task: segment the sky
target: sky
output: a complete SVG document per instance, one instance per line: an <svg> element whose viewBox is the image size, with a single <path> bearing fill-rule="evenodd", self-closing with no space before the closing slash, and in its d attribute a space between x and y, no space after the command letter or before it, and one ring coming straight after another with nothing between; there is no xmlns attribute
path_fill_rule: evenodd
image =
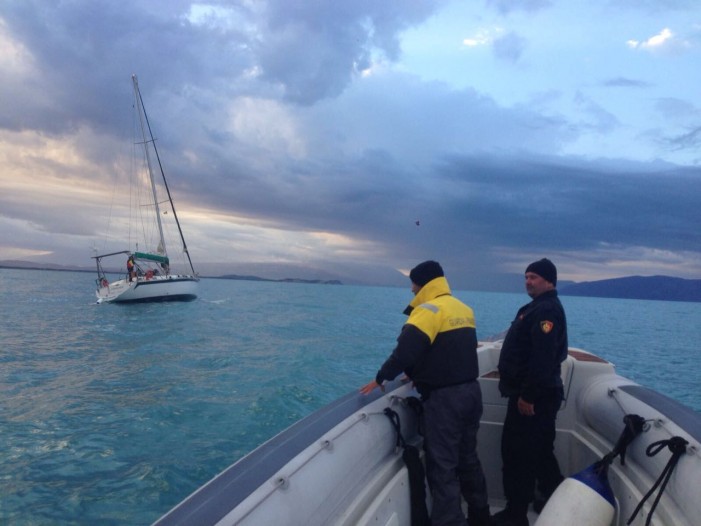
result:
<svg viewBox="0 0 701 526"><path fill-rule="evenodd" d="M556 262L560 280L587 281L634 275L664 275L701 280L701 4L696 0L308 0L193 1L185 0L2 0L0 14L0 259L92 266L91 255L118 238L108 230L124 209L112 204L130 163L133 92L130 77L136 73L195 268L203 274L247 271L259 275L296 267L303 277L337 277L349 282L387 284L422 260L435 259L442 263L450 282L464 287L487 288L507 274L522 276L527 263L546 256Z"/></svg>

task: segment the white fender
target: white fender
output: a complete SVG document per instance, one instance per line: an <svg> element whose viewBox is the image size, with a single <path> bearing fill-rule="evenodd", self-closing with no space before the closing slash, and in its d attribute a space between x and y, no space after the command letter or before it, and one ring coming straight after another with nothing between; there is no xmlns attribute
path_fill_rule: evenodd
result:
<svg viewBox="0 0 701 526"><path fill-rule="evenodd" d="M536 521L535 526L606 526L610 525L616 511L615 497L607 479L606 469L596 469L597 463L569 477L562 482L550 498Z"/></svg>

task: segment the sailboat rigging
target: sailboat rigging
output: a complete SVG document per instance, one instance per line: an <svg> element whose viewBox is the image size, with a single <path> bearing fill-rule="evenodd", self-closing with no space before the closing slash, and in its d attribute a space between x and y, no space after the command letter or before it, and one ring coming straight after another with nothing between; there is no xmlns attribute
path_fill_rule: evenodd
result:
<svg viewBox="0 0 701 526"><path fill-rule="evenodd" d="M132 79L136 111L142 140L137 143L143 147L144 163L149 189L149 199L148 208L153 210L152 219L155 223L157 235L153 240L144 239L145 249L140 248L137 242L134 250L129 249L93 256L97 264L96 294L99 302L122 303L165 301L188 301L196 299L199 279L195 271L175 207L142 98L136 75L132 75ZM173 272L167 249L162 215L168 215L168 210L161 211L161 204L168 204L179 235L179 242L186 258L187 268L186 272ZM103 258L118 256L127 257L127 270L125 276L110 282L108 278L110 271L103 266ZM165 194L163 200L159 200L159 185L163 185L161 192ZM157 178L156 167L160 176Z"/></svg>

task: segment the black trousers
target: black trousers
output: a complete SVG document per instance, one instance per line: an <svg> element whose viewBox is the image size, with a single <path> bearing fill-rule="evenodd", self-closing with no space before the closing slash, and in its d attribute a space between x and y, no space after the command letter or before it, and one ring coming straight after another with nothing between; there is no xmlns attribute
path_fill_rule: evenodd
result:
<svg viewBox="0 0 701 526"><path fill-rule="evenodd" d="M484 509L489 505L485 478L476 450L479 423L482 412L482 399L480 386L477 381L433 390L423 404L423 419L424 447L426 455L426 472L432 499L431 526L457 525L465 526L465 517L461 508L461 496L465 498L469 508Z"/></svg>
<svg viewBox="0 0 701 526"><path fill-rule="evenodd" d="M503 485L508 508L519 514L525 514L533 498L537 481L538 489L548 498L563 479L554 451L554 444L556 433L555 424L556 416L563 399L563 392L561 388L556 388L549 393L536 399L534 403L534 416L522 416L517 408L518 396L509 397L501 444L503 468Z"/></svg>

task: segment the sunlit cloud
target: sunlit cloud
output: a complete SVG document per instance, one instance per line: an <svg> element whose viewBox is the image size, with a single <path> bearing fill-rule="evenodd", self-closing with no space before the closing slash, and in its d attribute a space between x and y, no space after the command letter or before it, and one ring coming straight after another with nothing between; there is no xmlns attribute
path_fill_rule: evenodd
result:
<svg viewBox="0 0 701 526"><path fill-rule="evenodd" d="M627 42L628 46L632 48L647 48L658 47L662 45L674 36L670 29L664 28L659 34L655 35L644 41L640 41L632 39Z"/></svg>
<svg viewBox="0 0 701 526"><path fill-rule="evenodd" d="M201 3L195 3L190 6L189 12L183 18L195 26L203 26L214 29L226 30L234 28L242 29L245 25L245 19L237 15L236 11L232 8L209 4Z"/></svg>
<svg viewBox="0 0 701 526"><path fill-rule="evenodd" d="M230 131L241 141L257 147L271 151L283 151L296 160L307 156L307 147L303 136L299 131L290 109L277 101L247 97L242 97L233 102L229 109L230 119L229 123Z"/></svg>
<svg viewBox="0 0 701 526"><path fill-rule="evenodd" d="M382 56L372 57L372 58L369 62L363 61L354 61L354 68L362 78L366 78L381 72L389 68L387 62Z"/></svg>
<svg viewBox="0 0 701 526"><path fill-rule="evenodd" d="M314 250L321 248L337 257L354 257L363 256L367 257L370 254L381 252L382 248L376 243L336 233L328 232L311 232L310 237L313 242L310 247Z"/></svg>
<svg viewBox="0 0 701 526"><path fill-rule="evenodd" d="M52 252L11 246L0 245L0 259L5 260L21 260L27 258L46 256L52 254Z"/></svg>
<svg viewBox="0 0 701 526"><path fill-rule="evenodd" d="M656 35L652 36L646 40L639 40L631 39L626 42L629 48L644 51L654 52L657 51L678 51L690 48L691 46L690 42L679 37L667 27L666 27Z"/></svg>
<svg viewBox="0 0 701 526"><path fill-rule="evenodd" d="M499 27L487 28L478 30L474 35L463 40L463 45L467 47L478 47L490 45L504 33L504 29Z"/></svg>
<svg viewBox="0 0 701 526"><path fill-rule="evenodd" d="M5 22L0 17L0 69L3 73L4 81L13 80L17 81L24 79L34 71L35 67L35 63L31 53L22 43L12 38L7 29Z"/></svg>
<svg viewBox="0 0 701 526"><path fill-rule="evenodd" d="M346 261L351 258L367 259L371 255L381 254L383 249L376 243L361 238L330 231L310 231L303 229L296 229L288 225L207 209L185 210L180 214L182 222L187 225L188 238L194 240L189 243L191 253L201 260L221 263L226 262L256 262L261 260L260 246L266 246L265 260L278 262L315 261L322 252L326 258ZM197 240L207 239L207 249L203 250Z"/></svg>
<svg viewBox="0 0 701 526"><path fill-rule="evenodd" d="M33 131L12 132L8 131L0 133L0 162L4 168L0 172L0 186L3 190L5 200L10 195L19 192L33 193L37 202L42 201L42 196L46 196L47 201L55 200L58 195L72 196L93 193L100 185L100 175L107 179L103 169L95 164L80 151L79 146L84 144L89 131L79 129L74 135L58 138L48 137ZM27 171L32 172L32 178L21 177ZM91 178L85 178L85 173L91 174Z"/></svg>

